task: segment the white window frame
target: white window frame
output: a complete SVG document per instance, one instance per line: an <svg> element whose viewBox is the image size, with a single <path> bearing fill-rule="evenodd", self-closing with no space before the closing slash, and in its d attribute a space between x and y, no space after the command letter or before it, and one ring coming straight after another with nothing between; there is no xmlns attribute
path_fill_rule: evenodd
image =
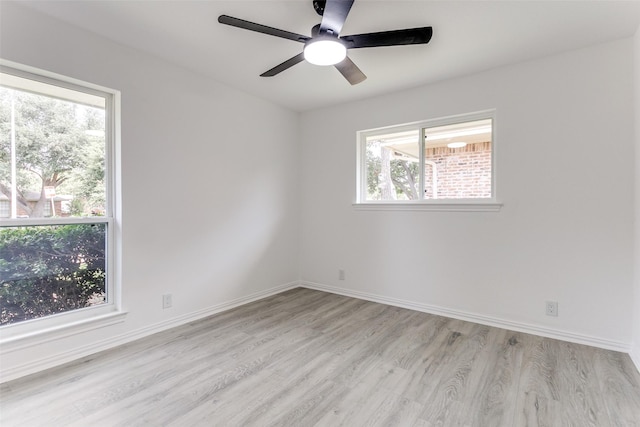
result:
<svg viewBox="0 0 640 427"><path fill-rule="evenodd" d="M357 132L356 197L352 207L358 210L414 210L437 211L467 211L490 212L500 211L502 204L497 199L496 169L496 109L491 109L477 112L450 116L410 123L366 130ZM424 129L427 128L486 119L492 119L491 166L491 198L396 200L374 201L366 200L367 190L366 161L366 144L367 138L378 135L411 130L418 130L421 136L420 153L420 194L424 194Z"/></svg>
<svg viewBox="0 0 640 427"><path fill-rule="evenodd" d="M0 59L0 72L47 84L104 97L106 102L105 139L105 176L107 205L105 216L96 217L3 219L0 223L0 227L61 225L74 224L106 224L106 287L107 301L102 304L1 326L0 331L0 355L42 343L122 322L126 313L122 311L121 290L121 231L120 222L121 216L120 151L120 130L121 126L120 111L120 102L121 96L119 91L10 61Z"/></svg>

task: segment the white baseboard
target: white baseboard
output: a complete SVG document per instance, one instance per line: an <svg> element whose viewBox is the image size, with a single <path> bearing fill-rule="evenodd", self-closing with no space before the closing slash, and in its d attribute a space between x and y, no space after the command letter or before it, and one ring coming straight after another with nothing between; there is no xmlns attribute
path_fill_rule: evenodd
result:
<svg viewBox="0 0 640 427"><path fill-rule="evenodd" d="M565 341L611 350L629 353L631 349L631 345L627 343L559 330L498 318L421 303L374 294L311 282L302 281L299 286L308 288L342 295L404 308L481 324ZM635 362L639 366L637 356Z"/></svg>
<svg viewBox="0 0 640 427"><path fill-rule="evenodd" d="M629 354L637 369L639 373L640 371L640 343L635 343L635 344Z"/></svg>
<svg viewBox="0 0 640 427"><path fill-rule="evenodd" d="M111 338L99 341L64 352L51 355L20 365L7 369L2 369L1 383L13 380L67 363L141 338L200 319L270 296L298 287L299 282L292 282L274 287L209 307L205 309L179 316Z"/></svg>

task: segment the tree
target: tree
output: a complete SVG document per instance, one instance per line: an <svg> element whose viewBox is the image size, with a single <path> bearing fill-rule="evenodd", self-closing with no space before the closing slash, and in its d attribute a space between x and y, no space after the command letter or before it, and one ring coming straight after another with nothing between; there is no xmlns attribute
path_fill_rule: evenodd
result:
<svg viewBox="0 0 640 427"><path fill-rule="evenodd" d="M397 158L393 158L391 150L382 146L379 141L367 141L366 162L367 160L367 184L368 198L374 200L385 200L404 199L414 200L419 198L418 190L419 174L419 168L418 163L409 159Z"/></svg>
<svg viewBox="0 0 640 427"><path fill-rule="evenodd" d="M0 325L36 318L98 304L105 302L105 224L75 224L71 225L3 228L0 234Z"/></svg>
<svg viewBox="0 0 640 427"><path fill-rule="evenodd" d="M395 159L390 162L390 177L397 191L397 194L403 194L410 200L414 200L418 199L419 167L417 162L407 160Z"/></svg>
<svg viewBox="0 0 640 427"><path fill-rule="evenodd" d="M381 147L380 150L381 153L380 158L380 165L381 165L379 178L380 180L379 186L381 194L382 200L394 200L397 198L391 175L391 151L385 147Z"/></svg>
<svg viewBox="0 0 640 427"><path fill-rule="evenodd" d="M90 198L97 189L104 200L104 141L89 136L86 131L90 129L104 129L104 110L84 106L76 103L6 88L0 88L0 191L11 199L11 173L10 169L11 149L11 110L15 115L15 122L17 177L17 203L31 217L44 217L44 206L48 201L45 195L45 187L51 187L57 191L58 187L65 185L67 191L75 196ZM27 192L39 193L40 197L34 205L30 204L26 197Z"/></svg>

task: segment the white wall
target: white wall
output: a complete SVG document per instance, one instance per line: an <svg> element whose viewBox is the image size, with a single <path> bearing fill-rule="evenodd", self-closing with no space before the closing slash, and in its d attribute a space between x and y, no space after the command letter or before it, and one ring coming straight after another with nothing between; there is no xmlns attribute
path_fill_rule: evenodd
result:
<svg viewBox="0 0 640 427"><path fill-rule="evenodd" d="M122 94L122 216L123 240L122 282L124 309L129 312L124 322L104 329L2 354L3 380L48 366L99 348L102 344L169 326L215 307L295 283L297 279L297 171L298 115L203 77L5 1L2 5L0 54L2 58L120 90ZM173 293L173 309L161 310L162 293Z"/></svg>
<svg viewBox="0 0 640 427"><path fill-rule="evenodd" d="M313 286L409 306L616 349L629 350L632 337L634 174L632 39L627 39L363 101L305 113L301 117L302 148L301 195L301 278ZM451 213L403 211L357 211L351 206L355 198L356 131L378 127L483 110L497 108L497 195L505 205L499 213ZM545 300L559 301L559 318L544 316ZM338 281L338 269L345 269L346 281Z"/></svg>
<svg viewBox="0 0 640 427"><path fill-rule="evenodd" d="M634 310L633 337L633 347L631 356L640 371L640 27L635 33L634 44L634 59L635 57L634 69L635 83L634 87L635 99L635 138L636 142L635 157L635 249L634 255L635 265L635 287Z"/></svg>

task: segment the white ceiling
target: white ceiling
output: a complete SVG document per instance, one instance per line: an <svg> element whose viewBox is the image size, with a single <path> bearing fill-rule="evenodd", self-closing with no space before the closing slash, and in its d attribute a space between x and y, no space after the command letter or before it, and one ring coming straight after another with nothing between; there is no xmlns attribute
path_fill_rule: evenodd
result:
<svg viewBox="0 0 640 427"><path fill-rule="evenodd" d="M640 0L632 1L436 1L356 0L342 31L343 35L432 25L435 34L428 45L361 49L350 51L349 55L368 77L365 82L351 87L334 67L319 67L303 62L275 77L263 78L258 75L301 51L303 44L219 24L216 17L223 14L306 35L321 19L313 9L311 0L157 1L25 1L20 3L123 44L146 52L296 111L303 111L404 89L625 37L631 36L640 24Z"/></svg>

